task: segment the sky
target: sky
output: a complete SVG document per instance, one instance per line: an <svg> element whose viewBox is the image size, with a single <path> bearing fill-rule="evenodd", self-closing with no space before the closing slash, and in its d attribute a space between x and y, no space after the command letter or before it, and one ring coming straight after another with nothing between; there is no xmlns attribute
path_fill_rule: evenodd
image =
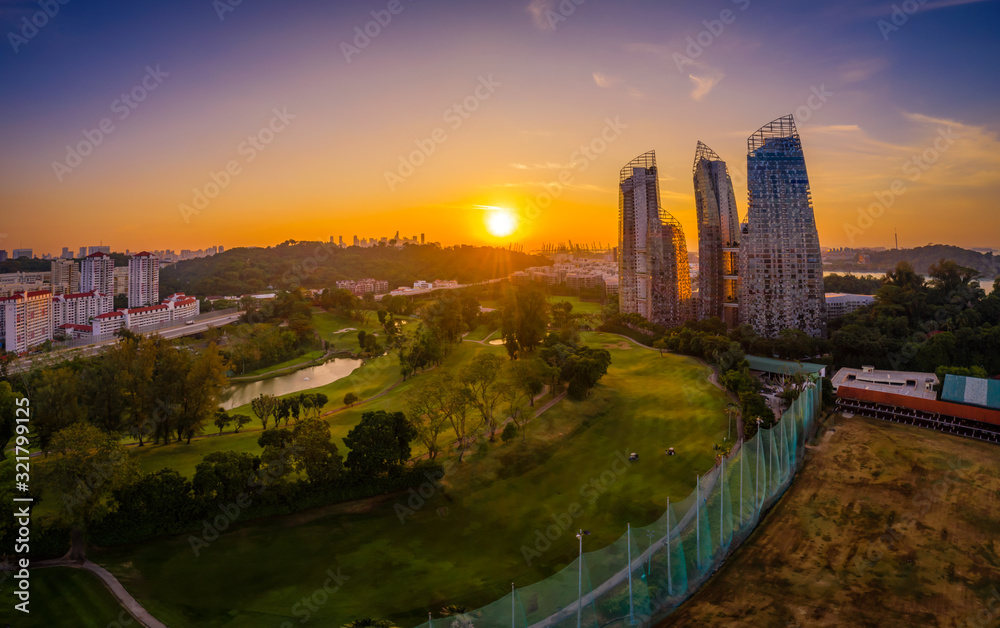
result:
<svg viewBox="0 0 1000 628"><path fill-rule="evenodd" d="M682 222L691 251L698 249L691 166L697 141L710 145L730 166L741 216L746 214L746 137L774 118L794 113L805 152L821 246L891 247L897 230L902 248L940 242L970 247L1000 247L1000 83L995 66L1000 56L1000 0L815 1L715 0L372 0L344 2L236 0L0 1L0 249L33 248L37 254L104 243L119 251L270 245L295 240L425 234L429 242L478 244L617 243L618 171L639 153L657 151L663 206ZM485 207L506 208L519 218L515 233L497 238L484 227Z"/></svg>

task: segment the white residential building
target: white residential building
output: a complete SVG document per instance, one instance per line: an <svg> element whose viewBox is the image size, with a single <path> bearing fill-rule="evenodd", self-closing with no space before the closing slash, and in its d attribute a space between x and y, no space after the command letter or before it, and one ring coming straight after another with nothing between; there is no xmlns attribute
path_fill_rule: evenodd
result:
<svg viewBox="0 0 1000 628"><path fill-rule="evenodd" d="M98 336L115 333L124 327L126 322L125 310L103 313L93 318L93 335Z"/></svg>
<svg viewBox="0 0 1000 628"><path fill-rule="evenodd" d="M93 318L103 313L101 307L105 297L97 292L88 292L53 296L52 303L53 323L56 328L64 324L89 325Z"/></svg>
<svg viewBox="0 0 1000 628"><path fill-rule="evenodd" d="M49 290L13 294L9 297L0 298L0 339L5 350L11 352L22 353L53 338L52 295Z"/></svg>
<svg viewBox="0 0 1000 628"><path fill-rule="evenodd" d="M842 293L825 293L825 299L828 319L832 320L852 312L864 306L869 305L875 302L875 297L870 295L862 295Z"/></svg>
<svg viewBox="0 0 1000 628"><path fill-rule="evenodd" d="M108 254L98 251L87 256L81 263L80 292L99 292L102 296L101 313L111 312L114 307L113 297L114 293L114 260Z"/></svg>
<svg viewBox="0 0 1000 628"><path fill-rule="evenodd" d="M128 302L129 308L138 308L155 305L159 302L159 258L148 252L141 252L132 256L129 261L128 280Z"/></svg>

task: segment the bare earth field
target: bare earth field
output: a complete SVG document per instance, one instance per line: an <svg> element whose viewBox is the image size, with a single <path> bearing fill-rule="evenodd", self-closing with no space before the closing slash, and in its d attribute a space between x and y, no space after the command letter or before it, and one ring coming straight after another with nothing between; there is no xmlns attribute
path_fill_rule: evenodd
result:
<svg viewBox="0 0 1000 628"><path fill-rule="evenodd" d="M659 625L663 626L938 626L943 627L1000 626L1000 447L889 422L835 416L827 422L793 485L757 530L692 599Z"/></svg>

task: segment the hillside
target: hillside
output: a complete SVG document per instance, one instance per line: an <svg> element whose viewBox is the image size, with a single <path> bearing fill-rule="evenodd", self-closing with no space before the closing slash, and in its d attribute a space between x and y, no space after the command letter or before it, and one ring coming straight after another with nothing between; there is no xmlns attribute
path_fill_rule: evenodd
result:
<svg viewBox="0 0 1000 628"><path fill-rule="evenodd" d="M927 274L929 267L942 259L950 259L962 266L972 268L980 272L985 279L993 279L1000 274L1000 258L990 253L982 253L950 245L935 244L916 248L870 252L871 264L862 265L855 262L838 262L823 268L828 271L842 271L882 273L892 269L900 261L909 261L918 273Z"/></svg>
<svg viewBox="0 0 1000 628"><path fill-rule="evenodd" d="M464 246L442 248L436 245L362 248L358 247L341 248L324 243L288 241L272 248L236 248L214 256L180 262L162 270L160 278L161 295L179 291L201 296L245 294L273 288L287 288L298 285L304 288L325 288L333 286L337 280L372 278L388 281L390 289L411 284L416 280L454 279L463 284L504 277L511 273L528 267L552 264L545 258L497 248Z"/></svg>

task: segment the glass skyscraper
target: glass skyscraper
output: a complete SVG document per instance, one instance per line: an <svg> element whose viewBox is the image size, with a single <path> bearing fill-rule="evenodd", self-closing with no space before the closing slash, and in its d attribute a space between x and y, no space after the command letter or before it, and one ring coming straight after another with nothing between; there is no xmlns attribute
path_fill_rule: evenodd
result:
<svg viewBox="0 0 1000 628"><path fill-rule="evenodd" d="M734 327L738 322L737 306L738 296L738 252L740 229L736 201L731 179L726 164L711 148L699 141L697 145L693 169L693 175L698 225L699 247L699 287L697 307L697 315L699 319L718 317L726 322L728 327Z"/></svg>
<svg viewBox="0 0 1000 628"><path fill-rule="evenodd" d="M825 308L821 253L802 146L792 115L776 119L749 136L747 166L749 202L747 222L741 227L739 303L740 322L752 325L759 335L775 338L783 329L799 329L815 337L823 337L826 331Z"/></svg>
<svg viewBox="0 0 1000 628"><path fill-rule="evenodd" d="M620 309L621 313L638 313L648 320L671 327L683 324L691 315L691 291L690 270L684 233L680 223L661 207L655 153L651 151L636 158L621 170L619 189L619 289Z"/></svg>

